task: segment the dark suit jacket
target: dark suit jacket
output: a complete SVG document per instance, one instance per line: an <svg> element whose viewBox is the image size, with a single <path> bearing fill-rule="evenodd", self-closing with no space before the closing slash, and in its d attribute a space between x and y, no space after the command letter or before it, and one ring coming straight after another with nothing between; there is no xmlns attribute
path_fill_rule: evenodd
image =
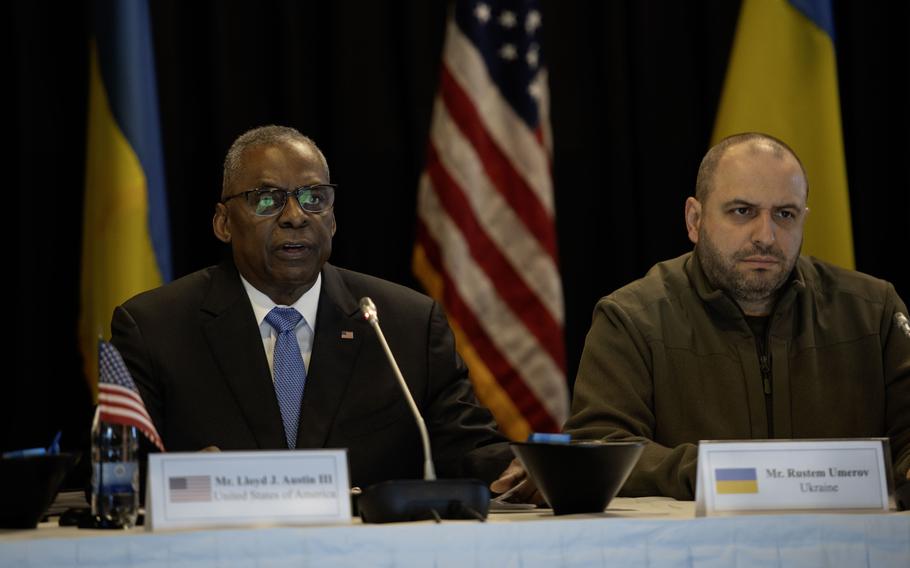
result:
<svg viewBox="0 0 910 568"><path fill-rule="evenodd" d="M364 487L384 479L421 478L423 457L417 428L373 329L360 317L359 298L370 295L377 307L384 333L430 431L437 474L441 477L471 476L494 480L511 458L489 412L477 404L464 365L455 352L453 337L440 307L429 298L404 287L326 264L322 272L322 283L312 355L304 390L297 440L297 448L347 448L352 485ZM223 450L278 449L287 448L278 404L254 314L235 267L228 262L189 275L160 288L136 296L115 310L112 322L112 343L120 350L168 451L194 451L213 444Z"/></svg>

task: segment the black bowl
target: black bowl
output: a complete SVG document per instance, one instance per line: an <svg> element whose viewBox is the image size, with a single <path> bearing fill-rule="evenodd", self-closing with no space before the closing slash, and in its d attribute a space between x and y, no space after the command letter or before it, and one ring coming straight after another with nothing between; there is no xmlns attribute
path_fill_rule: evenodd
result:
<svg viewBox="0 0 910 568"><path fill-rule="evenodd" d="M73 454L61 453L35 456L0 458L0 524L1 528L35 528L43 515L55 498L62 482L74 462Z"/></svg>
<svg viewBox="0 0 910 568"><path fill-rule="evenodd" d="M620 489L637 462L644 447L644 443L631 441L625 442L576 441L568 444L528 443L512 443L511 447L540 491L557 515L580 513L603 512Z"/></svg>

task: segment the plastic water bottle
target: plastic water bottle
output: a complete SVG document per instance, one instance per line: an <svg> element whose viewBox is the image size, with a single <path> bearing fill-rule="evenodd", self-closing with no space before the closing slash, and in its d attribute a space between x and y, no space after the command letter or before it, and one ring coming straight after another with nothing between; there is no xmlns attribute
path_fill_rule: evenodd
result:
<svg viewBox="0 0 910 568"><path fill-rule="evenodd" d="M108 423L100 420L96 414L92 430L92 512L101 528L125 528L134 526L138 516L139 498L138 433L134 426Z"/></svg>

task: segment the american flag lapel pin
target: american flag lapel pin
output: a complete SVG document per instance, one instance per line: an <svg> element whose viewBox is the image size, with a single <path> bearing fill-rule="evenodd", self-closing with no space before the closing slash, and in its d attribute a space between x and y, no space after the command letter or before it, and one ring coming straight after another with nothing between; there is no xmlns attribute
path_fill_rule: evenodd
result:
<svg viewBox="0 0 910 568"><path fill-rule="evenodd" d="M354 338L354 334L352 330L342 330L340 336L341 340L350 340Z"/></svg>

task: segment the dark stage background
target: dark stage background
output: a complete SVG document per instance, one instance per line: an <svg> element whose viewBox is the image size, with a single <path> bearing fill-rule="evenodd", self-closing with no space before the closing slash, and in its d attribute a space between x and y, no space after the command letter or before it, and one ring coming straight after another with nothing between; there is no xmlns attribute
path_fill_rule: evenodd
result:
<svg viewBox="0 0 910 568"><path fill-rule="evenodd" d="M209 225L219 191L222 158L232 139L248 128L268 123L292 125L315 139L329 159L333 181L341 184L336 210L338 229L331 262L415 287L409 266L414 237L416 184L422 166L445 26L446 4L428 1L308 1L190 2L151 0L175 273L177 277L218 261L223 252ZM640 276L654 263L690 250L683 223L683 204L693 187L698 163L708 145L739 8L735 1L543 1L545 54L549 68L555 150L554 169L561 268L566 299L566 342L571 381L596 299ZM7 4L13 27L8 86L16 98L10 156L16 196L12 275L17 288L6 296L16 310L4 352L7 365L2 393L3 447L47 444L57 429L65 429L64 446L76 446L89 423L91 410L76 343L82 203L85 153L90 2L20 1ZM910 110L910 20L907 1L835 1L838 66L857 268L894 282L905 300L910 299L907 217L910 212Z"/></svg>

